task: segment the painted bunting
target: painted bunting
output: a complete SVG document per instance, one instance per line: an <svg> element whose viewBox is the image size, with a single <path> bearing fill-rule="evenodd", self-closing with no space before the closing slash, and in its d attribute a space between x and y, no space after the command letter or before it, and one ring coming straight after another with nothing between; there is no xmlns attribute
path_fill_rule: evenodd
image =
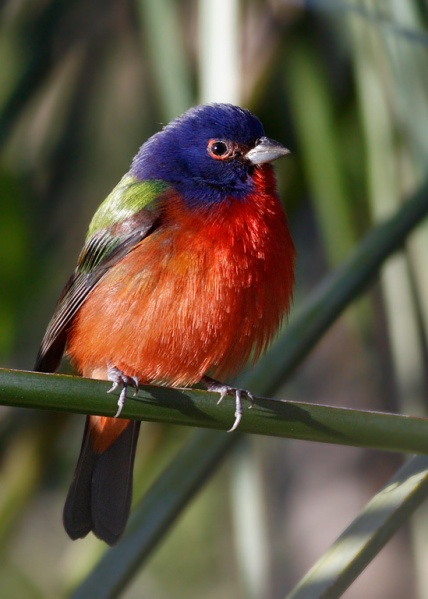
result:
<svg viewBox="0 0 428 599"><path fill-rule="evenodd" d="M94 215L75 270L61 294L39 350L35 371L55 372L65 351L81 376L113 381L112 389L121 386L117 417L125 400L127 387L150 383L174 386L190 386L201 381L209 389L236 395L236 429L242 413L241 391L215 381L234 374L251 358L255 361L268 345L289 309L294 279L294 249L285 213L277 195L275 176L270 162L288 153L286 147L266 137L261 122L248 111L229 104L214 104L195 107L165 126L140 148L129 170ZM125 528L130 509L134 458L140 422L119 418L88 416L80 455L64 508L64 526L71 539L85 537L90 531L109 544L115 544Z"/></svg>

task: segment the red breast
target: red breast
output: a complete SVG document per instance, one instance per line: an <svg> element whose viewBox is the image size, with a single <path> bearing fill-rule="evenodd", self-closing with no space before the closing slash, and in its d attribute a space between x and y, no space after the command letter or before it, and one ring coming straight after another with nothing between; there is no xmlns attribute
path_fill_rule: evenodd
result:
<svg viewBox="0 0 428 599"><path fill-rule="evenodd" d="M269 164L255 169L253 193L243 200L227 200L207 208L190 208L179 198L170 198L164 202L162 225L146 238L108 272L93 290L75 318L69 337L67 353L80 372L115 366L128 375L137 376L140 382L158 382L173 385L191 385L208 372L219 379L234 373L251 357L255 360L267 346L289 308L294 280L294 249L283 208L277 196L274 175Z"/></svg>

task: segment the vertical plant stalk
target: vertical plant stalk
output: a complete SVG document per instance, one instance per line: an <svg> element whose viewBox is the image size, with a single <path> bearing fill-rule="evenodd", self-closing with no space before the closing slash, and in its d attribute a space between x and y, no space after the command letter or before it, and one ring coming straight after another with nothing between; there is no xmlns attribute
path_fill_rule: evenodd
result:
<svg viewBox="0 0 428 599"><path fill-rule="evenodd" d="M359 22L353 22L355 70L368 157L367 172L370 203L374 221L380 222L396 211L400 204L400 172L394 136L395 132L391 114L391 103L394 97L390 74L390 66L382 42L382 29L368 28ZM400 398L404 411L412 413L420 413L421 399L424 394L425 381L423 371L423 358L419 341L419 325L412 290L406 254L402 254L389 261L381 275L383 294L386 311L393 358ZM379 72L383 72L383 78L379 77Z"/></svg>
<svg viewBox="0 0 428 599"><path fill-rule="evenodd" d="M137 4L141 21L141 30L144 36L145 44L149 51L151 62L153 66L153 76L157 85L162 116L167 122L184 112L192 105L193 101L189 62L185 51L184 42L180 35L180 29L178 28L180 4L169 0L140 0Z"/></svg>
<svg viewBox="0 0 428 599"><path fill-rule="evenodd" d="M233 536L238 567L246 597L256 599L267 594L270 564L267 538L266 521L257 481L260 473L255 474L254 446L250 439L246 444L246 451L233 456L233 472L239 471L243 476L232 475L230 479ZM240 57L241 31L239 21L239 0L199 0L199 66L200 98L202 103L211 102L228 102L239 105L241 100L241 78Z"/></svg>
<svg viewBox="0 0 428 599"><path fill-rule="evenodd" d="M201 103L216 102L228 102L234 104L240 104L240 83L241 77L239 59L240 30L239 25L239 5L238 0L199 0L198 42L199 70L199 95Z"/></svg>

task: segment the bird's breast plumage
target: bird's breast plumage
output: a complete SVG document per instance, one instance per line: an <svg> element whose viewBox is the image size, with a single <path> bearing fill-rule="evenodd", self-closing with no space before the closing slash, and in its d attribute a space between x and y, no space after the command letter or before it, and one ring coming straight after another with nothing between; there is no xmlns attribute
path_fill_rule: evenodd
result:
<svg viewBox="0 0 428 599"><path fill-rule="evenodd" d="M72 361L81 373L88 374L115 366L128 375L137 376L141 382L158 382L174 385L195 384L206 372L219 378L235 373L251 356L255 359L267 346L289 308L293 283L294 250L285 214L276 194L274 175L270 166L256 168L254 175L254 191L242 200L228 198L214 206L189 207L183 199L176 196L167 198L162 206L162 224L108 271L93 290L77 314L70 331L67 351Z"/></svg>

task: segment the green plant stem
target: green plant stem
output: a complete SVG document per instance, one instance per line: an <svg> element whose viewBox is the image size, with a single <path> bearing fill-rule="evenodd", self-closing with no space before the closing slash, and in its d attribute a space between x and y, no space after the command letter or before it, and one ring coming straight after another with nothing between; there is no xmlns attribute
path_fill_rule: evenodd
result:
<svg viewBox="0 0 428 599"><path fill-rule="evenodd" d="M306 440L387 450L399 452L428 453L428 419L375 412L325 406L306 403L257 397L252 408L246 408L238 431L243 432ZM46 409L113 416L117 409L117 395L107 395L108 383L74 377L7 370L0 370L0 403L17 407L42 408ZM233 397L228 397L218 406L218 393L187 389L183 390L153 386L143 386L136 397L129 397L122 411L122 417L222 430L229 429L234 420L235 401Z"/></svg>
<svg viewBox="0 0 428 599"><path fill-rule="evenodd" d="M381 491L373 497L364 509L344 532L340 536L332 546L310 570L296 587L288 594L286 599L334 599L341 597L343 593L378 553L400 526L406 522L414 511L428 495L428 457L420 456L406 462L398 472L392 477Z"/></svg>

